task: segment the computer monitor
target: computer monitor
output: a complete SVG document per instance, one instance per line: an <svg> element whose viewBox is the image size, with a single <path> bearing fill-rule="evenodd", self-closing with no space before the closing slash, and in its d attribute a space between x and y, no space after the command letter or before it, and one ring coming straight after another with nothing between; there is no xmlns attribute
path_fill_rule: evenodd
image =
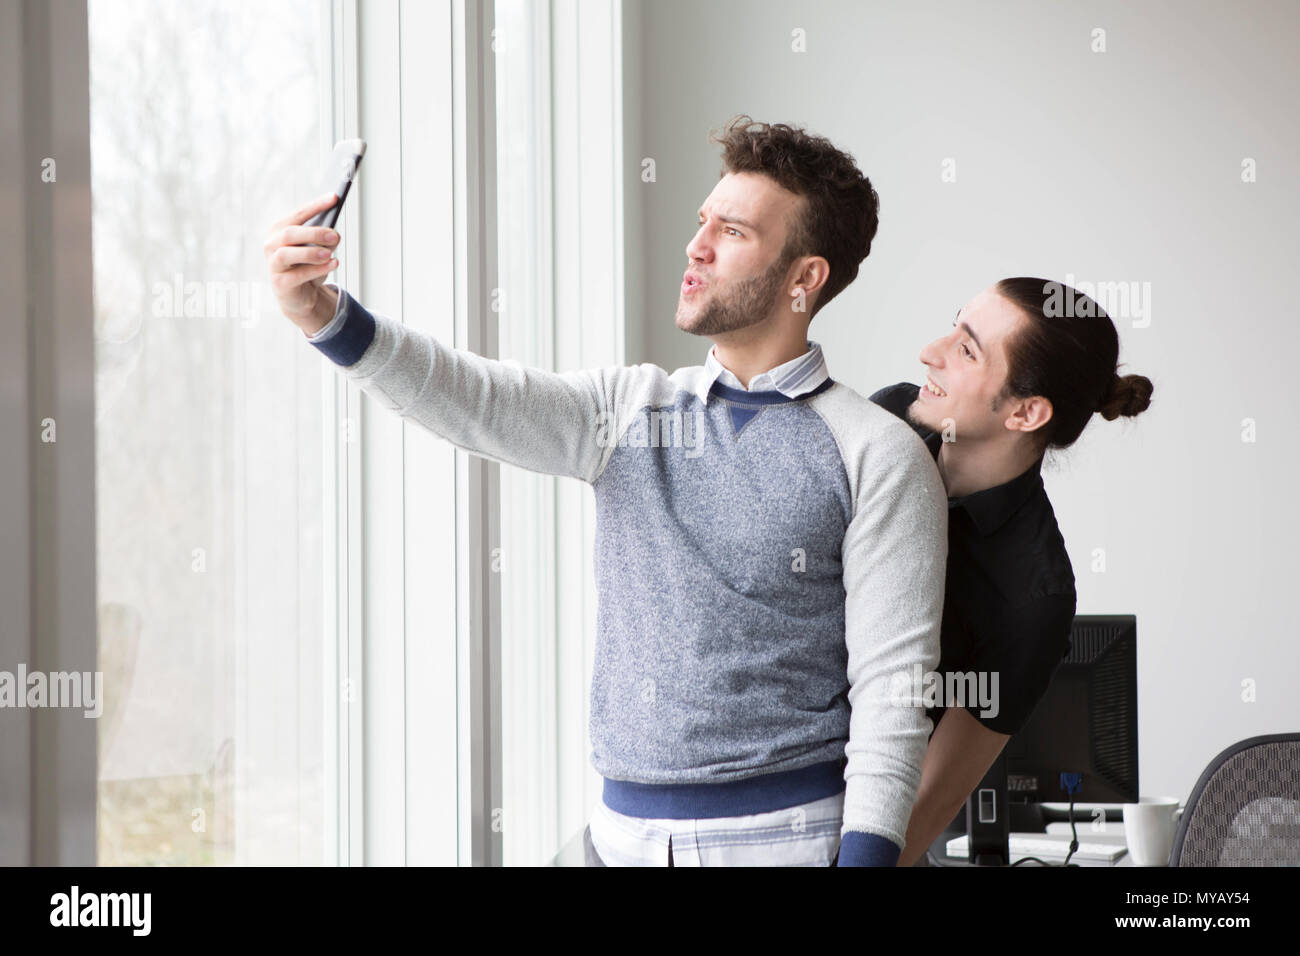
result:
<svg viewBox="0 0 1300 956"><path fill-rule="evenodd" d="M991 864L1008 863L1008 832L1044 831L1046 821L1059 814L1045 813L1041 804L1070 801L1069 783L1077 780L1073 802L1088 804L1137 802L1139 792L1137 732L1136 622L1135 616L1079 615L1074 618L1068 651L1046 691L1020 731L1014 735L977 789L969 796L965 813L971 861Z"/></svg>

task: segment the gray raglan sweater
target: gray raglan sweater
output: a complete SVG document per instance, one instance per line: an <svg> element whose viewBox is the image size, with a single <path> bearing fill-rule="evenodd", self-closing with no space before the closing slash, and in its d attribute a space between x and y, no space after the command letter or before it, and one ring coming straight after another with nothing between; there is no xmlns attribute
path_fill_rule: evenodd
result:
<svg viewBox="0 0 1300 956"><path fill-rule="evenodd" d="M364 308L341 289L335 319L310 340L377 402L471 453L538 472L579 478L595 490L598 628L589 717L593 767L605 778L604 802L621 813L646 818L729 817L782 809L845 790L841 862L892 862L903 845L931 727L911 676L937 667L946 557L947 499L931 457L912 429L885 410L830 378L800 398L727 388L698 366L670 373L652 364L552 373L457 350Z"/></svg>

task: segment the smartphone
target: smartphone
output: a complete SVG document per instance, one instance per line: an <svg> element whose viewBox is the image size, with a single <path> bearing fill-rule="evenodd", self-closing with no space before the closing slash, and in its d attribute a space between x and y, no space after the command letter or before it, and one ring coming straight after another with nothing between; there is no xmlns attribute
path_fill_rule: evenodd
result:
<svg viewBox="0 0 1300 956"><path fill-rule="evenodd" d="M337 199L334 205L308 220L304 225L334 228L346 198L357 173L366 149L366 141L359 139L348 139L340 141L335 145L325 171L325 180L321 191L332 190Z"/></svg>

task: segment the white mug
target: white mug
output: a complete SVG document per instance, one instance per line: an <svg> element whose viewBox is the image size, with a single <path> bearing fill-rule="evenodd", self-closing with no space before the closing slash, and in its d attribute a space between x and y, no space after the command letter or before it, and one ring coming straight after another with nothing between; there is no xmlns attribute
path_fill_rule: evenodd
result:
<svg viewBox="0 0 1300 956"><path fill-rule="evenodd" d="M1127 849L1135 866L1167 866L1172 848L1177 822L1183 811L1178 797L1140 797L1138 804L1128 803L1123 805L1123 816Z"/></svg>

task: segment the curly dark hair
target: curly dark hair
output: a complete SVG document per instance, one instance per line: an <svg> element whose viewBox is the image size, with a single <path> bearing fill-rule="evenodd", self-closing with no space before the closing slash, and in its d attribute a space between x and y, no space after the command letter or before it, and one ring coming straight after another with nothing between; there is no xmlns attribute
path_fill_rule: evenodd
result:
<svg viewBox="0 0 1300 956"><path fill-rule="evenodd" d="M785 189L805 198L803 217L787 241L782 257L821 255L829 263L829 275L812 308L813 316L856 278L860 262L867 257L878 228L879 198L869 180L858 168L852 156L834 146L829 140L789 125L758 123L745 114L732 119L720 133L712 132L710 139L723 147L723 176L727 173L754 172L767 175Z"/></svg>

